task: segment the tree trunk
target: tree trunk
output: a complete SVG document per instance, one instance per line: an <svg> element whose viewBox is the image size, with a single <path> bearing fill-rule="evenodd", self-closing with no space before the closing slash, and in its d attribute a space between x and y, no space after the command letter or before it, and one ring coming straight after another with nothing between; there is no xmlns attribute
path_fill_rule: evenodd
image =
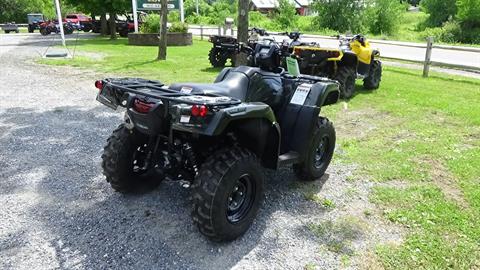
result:
<svg viewBox="0 0 480 270"><path fill-rule="evenodd" d="M116 31L116 25L115 14L114 12L110 12L109 22L110 34L110 39L114 40L115 39L117 38Z"/></svg>
<svg viewBox="0 0 480 270"><path fill-rule="evenodd" d="M108 35L108 24L106 16L106 13L102 13L100 19L101 35L105 36Z"/></svg>
<svg viewBox="0 0 480 270"><path fill-rule="evenodd" d="M237 38L238 42L242 42L246 44L248 40L248 15L250 0L239 0L238 3L238 14L237 27L238 29L237 34ZM247 56L245 53L241 53L236 55L236 64L237 66L242 65L246 65L247 63Z"/></svg>
<svg viewBox="0 0 480 270"><path fill-rule="evenodd" d="M159 45L157 60L166 60L167 50L167 27L168 5L168 0L161 0L160 21Z"/></svg>

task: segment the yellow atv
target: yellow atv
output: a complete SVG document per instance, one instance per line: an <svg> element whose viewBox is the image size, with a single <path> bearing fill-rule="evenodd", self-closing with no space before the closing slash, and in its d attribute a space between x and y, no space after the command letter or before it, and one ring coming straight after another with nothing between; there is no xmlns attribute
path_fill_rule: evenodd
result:
<svg viewBox="0 0 480 270"><path fill-rule="evenodd" d="M382 72L381 62L378 60L379 52L371 48L369 42L361 35L355 35L352 37L338 37L340 44L339 48L322 48L318 46L298 46L294 47L293 52L299 63L300 71L303 74L328 77L337 80L340 84L340 92L342 97L347 99L353 96L355 91L355 79L363 79L363 85L365 89L377 89L380 84Z"/></svg>

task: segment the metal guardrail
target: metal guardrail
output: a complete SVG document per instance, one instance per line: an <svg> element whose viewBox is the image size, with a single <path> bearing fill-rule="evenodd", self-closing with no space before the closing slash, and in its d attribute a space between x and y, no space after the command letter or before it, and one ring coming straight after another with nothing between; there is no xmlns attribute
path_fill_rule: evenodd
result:
<svg viewBox="0 0 480 270"><path fill-rule="evenodd" d="M396 60L404 61L422 64L424 65L424 76L428 77L429 70L430 66L441 66L450 68L454 68L466 70L470 70L476 72L480 72L480 68L475 66L471 66L433 61L431 61L432 50L437 49L459 51L479 53L480 55L480 48L460 46L444 45L435 45L433 42L433 38L429 37L426 44L396 41L376 40L370 40L370 43L382 44L402 47L419 48L425 49L425 60L422 61L416 60L382 56L382 58ZM234 28L228 30L219 25L218 27L212 26L200 26L192 25L188 28L196 30L200 30L200 37L203 41L203 36L220 35L226 35L227 33L233 36L236 31ZM316 38L336 40L338 39L336 37L319 35L305 34L302 37L309 38ZM205 30L218 30L215 34L204 33ZM268 32L274 34L278 34L278 32Z"/></svg>
<svg viewBox="0 0 480 270"><path fill-rule="evenodd" d="M28 24L15 24L19 27L28 27ZM0 24L0 27L2 27L8 24Z"/></svg>

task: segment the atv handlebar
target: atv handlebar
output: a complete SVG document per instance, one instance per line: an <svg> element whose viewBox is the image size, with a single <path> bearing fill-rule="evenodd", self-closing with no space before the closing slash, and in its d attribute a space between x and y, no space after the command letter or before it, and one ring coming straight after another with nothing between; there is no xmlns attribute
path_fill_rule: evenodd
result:
<svg viewBox="0 0 480 270"><path fill-rule="evenodd" d="M254 32L261 36L269 36L269 34L265 29L253 27L254 28L249 29L249 31Z"/></svg>
<svg viewBox="0 0 480 270"><path fill-rule="evenodd" d="M283 35L287 36L291 39L295 41L299 39L302 34L303 33L297 32L299 31L295 31L293 32L281 32L277 34L279 35Z"/></svg>

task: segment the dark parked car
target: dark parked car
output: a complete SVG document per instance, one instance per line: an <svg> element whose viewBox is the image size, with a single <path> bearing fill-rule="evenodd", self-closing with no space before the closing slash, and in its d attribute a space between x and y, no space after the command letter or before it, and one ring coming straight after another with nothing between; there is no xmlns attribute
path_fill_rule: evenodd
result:
<svg viewBox="0 0 480 270"><path fill-rule="evenodd" d="M28 24L28 32L33 34L34 30L39 30L40 28L40 24L44 22L45 20L44 15L39 13L33 13L31 14L27 14Z"/></svg>
<svg viewBox="0 0 480 270"><path fill-rule="evenodd" d="M2 30L7 34L11 32L19 33L18 25L16 24L14 23L16 22L12 22L10 23L6 23L3 27L2 25Z"/></svg>

